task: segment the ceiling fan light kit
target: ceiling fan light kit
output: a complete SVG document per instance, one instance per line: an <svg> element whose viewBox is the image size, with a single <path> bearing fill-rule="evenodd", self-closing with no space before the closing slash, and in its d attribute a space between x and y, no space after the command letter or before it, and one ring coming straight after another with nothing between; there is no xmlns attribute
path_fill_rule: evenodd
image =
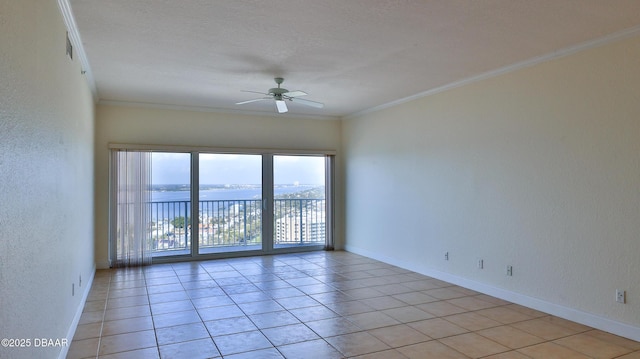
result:
<svg viewBox="0 0 640 359"><path fill-rule="evenodd" d="M319 102L297 98L308 94L301 90L291 91L280 87L284 80L282 77L278 77L274 79L278 87L269 89L267 93L255 91L242 90L245 92L256 93L265 95L265 97L239 102L235 105L241 105L254 102L268 100L274 100L275 102L278 113L284 113L288 112L288 108L286 104L286 100L317 108L323 108L324 104Z"/></svg>

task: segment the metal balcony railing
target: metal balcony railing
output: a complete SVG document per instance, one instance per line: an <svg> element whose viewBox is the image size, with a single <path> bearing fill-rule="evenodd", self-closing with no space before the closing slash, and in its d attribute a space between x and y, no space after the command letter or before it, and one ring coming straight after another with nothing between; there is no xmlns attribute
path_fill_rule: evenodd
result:
<svg viewBox="0 0 640 359"><path fill-rule="evenodd" d="M262 242L262 200L207 200L199 201L199 218L198 231L199 245L200 249L215 248L256 246L258 250ZM274 199L274 246L321 244L325 242L325 199ZM164 202L151 202L150 207L152 221L149 225L150 238L154 252L158 254L189 250L191 245L190 201L166 201Z"/></svg>

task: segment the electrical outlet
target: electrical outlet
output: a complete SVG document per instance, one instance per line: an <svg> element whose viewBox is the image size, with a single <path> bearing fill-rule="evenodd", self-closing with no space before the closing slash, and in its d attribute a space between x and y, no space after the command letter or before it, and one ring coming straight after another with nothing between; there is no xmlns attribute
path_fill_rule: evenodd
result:
<svg viewBox="0 0 640 359"><path fill-rule="evenodd" d="M508 276L512 276L513 274L513 269L511 265L507 265L506 270L507 277Z"/></svg>
<svg viewBox="0 0 640 359"><path fill-rule="evenodd" d="M626 291L618 289L616 291L616 302L623 304L627 303L626 302Z"/></svg>
<svg viewBox="0 0 640 359"><path fill-rule="evenodd" d="M445 257L444 255L445 260L447 260L448 262L449 258L449 252L445 252Z"/></svg>
<svg viewBox="0 0 640 359"><path fill-rule="evenodd" d="M483 259L478 259L478 262L477 263L478 269L483 269Z"/></svg>

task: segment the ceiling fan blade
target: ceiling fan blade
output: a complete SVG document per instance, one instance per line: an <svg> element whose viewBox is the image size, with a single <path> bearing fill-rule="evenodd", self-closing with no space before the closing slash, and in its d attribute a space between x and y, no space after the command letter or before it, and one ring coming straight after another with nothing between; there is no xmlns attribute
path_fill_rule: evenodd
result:
<svg viewBox="0 0 640 359"><path fill-rule="evenodd" d="M304 99L295 98L291 98L292 101L305 105L317 108L323 108L324 106L324 104L322 103Z"/></svg>
<svg viewBox="0 0 640 359"><path fill-rule="evenodd" d="M266 100L270 100L272 98L270 97L263 97L265 98L254 99L240 102L236 103L236 105L240 105L254 102Z"/></svg>
<svg viewBox="0 0 640 359"><path fill-rule="evenodd" d="M287 105L286 105L285 101L281 100L277 100L275 101L276 103L277 109L279 113L284 113L288 111Z"/></svg>
<svg viewBox="0 0 640 359"><path fill-rule="evenodd" d="M264 95L270 95L267 93L257 91L245 90L241 90L241 92L254 93Z"/></svg>
<svg viewBox="0 0 640 359"><path fill-rule="evenodd" d="M292 91L284 93L283 95L289 97L293 98L294 97L304 96L308 95L306 92L298 90L294 91Z"/></svg>

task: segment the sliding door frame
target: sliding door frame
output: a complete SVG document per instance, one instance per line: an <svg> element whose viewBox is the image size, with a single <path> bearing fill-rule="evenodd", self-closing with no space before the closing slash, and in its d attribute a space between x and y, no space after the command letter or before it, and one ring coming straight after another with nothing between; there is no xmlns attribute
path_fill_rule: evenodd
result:
<svg viewBox="0 0 640 359"><path fill-rule="evenodd" d="M151 152L164 152L189 153L191 170L190 179L190 209L191 241L189 254L160 256L152 258L152 263L162 263L238 257L266 255L278 253L290 253L312 251L324 249L333 249L333 245L306 245L298 247L292 247L274 248L274 195L273 158L277 155L315 156L324 156L325 162L325 236L329 239L325 242L333 244L335 220L334 216L335 170L335 150L300 150L253 148L228 148L222 147L149 145L109 143L109 150L127 150ZM199 166L199 153L261 155L262 159L262 248L258 250L236 251L220 253L199 253ZM110 195L110 207L115 199ZM110 178L114 180L112 170L110 168Z"/></svg>

